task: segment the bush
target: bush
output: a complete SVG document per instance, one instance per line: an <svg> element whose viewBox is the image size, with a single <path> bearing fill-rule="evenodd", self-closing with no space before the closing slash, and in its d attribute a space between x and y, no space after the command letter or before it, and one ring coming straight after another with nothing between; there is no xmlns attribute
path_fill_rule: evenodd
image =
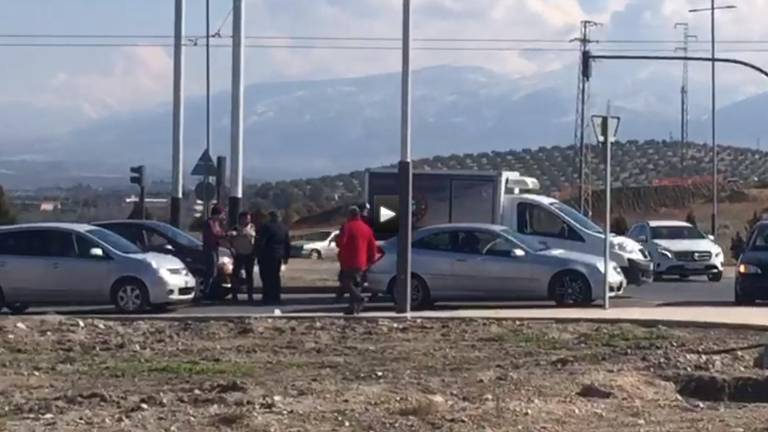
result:
<svg viewBox="0 0 768 432"><path fill-rule="evenodd" d="M697 227L697 223L695 215L693 212L693 210L689 210L689 211L686 216L685 221L695 227Z"/></svg>
<svg viewBox="0 0 768 432"><path fill-rule="evenodd" d="M611 232L616 235L623 236L627 233L629 229L627 219L621 214L614 217L611 221Z"/></svg>
<svg viewBox="0 0 768 432"><path fill-rule="evenodd" d="M11 225L16 223L16 216L12 210L7 198L4 190L2 186L0 186L0 225Z"/></svg>

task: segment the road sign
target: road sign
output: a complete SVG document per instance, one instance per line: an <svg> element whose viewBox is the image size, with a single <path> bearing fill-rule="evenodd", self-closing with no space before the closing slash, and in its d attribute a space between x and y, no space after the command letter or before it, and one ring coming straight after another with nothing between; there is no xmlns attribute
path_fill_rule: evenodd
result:
<svg viewBox="0 0 768 432"><path fill-rule="evenodd" d="M608 130L609 137L611 141L614 141L620 124L620 117L615 116L595 115L592 118L592 124L596 139L599 144L604 145L606 142L604 135L604 131ZM607 125L604 123L608 121Z"/></svg>
<svg viewBox="0 0 768 432"><path fill-rule="evenodd" d="M195 196L198 200L210 202L215 198L216 192L216 188L212 183L208 182L199 182L195 188Z"/></svg>
<svg viewBox="0 0 768 432"><path fill-rule="evenodd" d="M217 173L217 169L216 165L207 149L203 151L203 152L196 163L191 172L191 175L197 176L210 177L216 177Z"/></svg>

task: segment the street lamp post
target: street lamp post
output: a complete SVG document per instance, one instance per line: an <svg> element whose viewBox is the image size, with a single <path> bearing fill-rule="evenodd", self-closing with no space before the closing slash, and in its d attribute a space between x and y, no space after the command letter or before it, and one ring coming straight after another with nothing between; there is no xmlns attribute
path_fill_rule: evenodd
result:
<svg viewBox="0 0 768 432"><path fill-rule="evenodd" d="M710 37L712 62L711 63L711 133L713 161L712 165L713 175L713 209L711 219L711 231L713 236L717 236L718 191L718 154L716 136L716 64L715 60L716 56L716 37L715 14L716 10L735 9L736 5L715 6L715 0L711 0L711 6L708 8L698 8L689 10L690 13L704 12L709 11L710 15L711 36Z"/></svg>

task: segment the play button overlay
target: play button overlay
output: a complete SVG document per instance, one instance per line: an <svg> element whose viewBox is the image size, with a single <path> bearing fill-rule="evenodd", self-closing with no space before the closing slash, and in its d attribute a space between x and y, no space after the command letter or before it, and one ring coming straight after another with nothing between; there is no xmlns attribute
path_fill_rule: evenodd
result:
<svg viewBox="0 0 768 432"><path fill-rule="evenodd" d="M397 216L396 212L386 207L382 206L381 206L379 210L379 222L382 223L386 222Z"/></svg>

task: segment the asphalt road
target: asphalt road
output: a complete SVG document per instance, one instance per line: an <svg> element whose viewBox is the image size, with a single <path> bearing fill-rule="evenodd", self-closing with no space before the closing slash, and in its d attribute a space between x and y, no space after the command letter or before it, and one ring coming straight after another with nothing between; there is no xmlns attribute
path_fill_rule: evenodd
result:
<svg viewBox="0 0 768 432"><path fill-rule="evenodd" d="M704 306L714 306L731 305L733 301L733 278L725 277L720 283L709 282L704 278L692 278L688 280L671 279L664 281L651 283L639 287L629 286L621 297L612 299L611 306L619 308L624 307ZM295 294L283 296L284 303L279 307L247 304L244 300L238 303L227 302L195 304L171 310L168 314L234 315L251 314L274 314L277 308L281 314L288 313L308 312L329 313L342 312L346 305L344 300L338 303L331 294ZM438 303L435 307L440 310L467 309L531 308L546 308L554 306L551 302L509 302L501 303ZM114 313L113 308L90 308L67 307L63 308L43 308L31 309L28 313L46 314L47 313L108 315ZM387 311L393 308L391 301L385 298L380 298L367 305L367 310Z"/></svg>

